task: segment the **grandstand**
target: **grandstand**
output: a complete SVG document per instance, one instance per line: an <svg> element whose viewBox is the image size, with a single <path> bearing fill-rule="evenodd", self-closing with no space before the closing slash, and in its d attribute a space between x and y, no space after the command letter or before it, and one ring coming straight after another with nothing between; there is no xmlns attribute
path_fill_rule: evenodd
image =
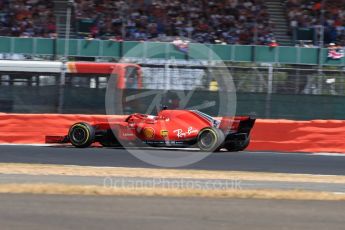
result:
<svg viewBox="0 0 345 230"><path fill-rule="evenodd" d="M198 42L205 43L250 44L266 44L275 38L271 29L274 25L270 19L265 3L261 0L249 1L207 1L203 0L191 1L142 1L138 0L126 1L92 0L75 0L73 6L72 36L105 39L114 38L126 40L134 40L162 39L166 36L181 36L190 38ZM53 37L57 31L60 37L64 36L65 14L67 6L67 1L58 0L52 1L45 1L34 0L30 1L2 1L1 7L2 15L2 28L0 35L4 36L39 37Z"/></svg>
<svg viewBox="0 0 345 230"><path fill-rule="evenodd" d="M93 37L105 37L111 35L119 37L128 40L138 40L157 39L167 36L181 36L190 38L201 43L206 43L251 44L254 42L254 25L256 22L259 29L257 40L257 44L265 44L273 37L268 13L263 1L244 1L243 3L239 1L207 1L203 0L191 1L158 1L127 1L123 2L95 1L91 1L91 4L87 4L83 1L79 1L76 6L76 16L78 21L81 22L86 19L92 21L89 28L82 32L91 33ZM91 13L96 9L96 14ZM94 15L91 19L88 15Z"/></svg>
<svg viewBox="0 0 345 230"><path fill-rule="evenodd" d="M33 0L29 1L9 0L0 1L0 35L3 36L30 37L56 37L56 19L54 13L54 1L50 0Z"/></svg>
<svg viewBox="0 0 345 230"><path fill-rule="evenodd" d="M299 31L304 30L305 32L300 35L300 40L305 39L315 39L320 32L321 34L321 28L324 32L324 41L321 41L327 44L332 43L336 43L343 46L345 45L345 35L344 30L345 10L344 1L339 0L327 1L326 0L320 1L292 0L287 0L286 3L287 15L289 23L290 34L294 34L297 39L298 34L295 34ZM317 44L316 42L313 43Z"/></svg>
<svg viewBox="0 0 345 230"><path fill-rule="evenodd" d="M193 1L139 0L121 1L99 0L75 0L71 6L72 10L71 38L84 38L111 39L133 41L155 40L163 41L166 36L180 36L187 37L197 42L204 43L235 44L247 45L251 44L264 45L268 44L273 40L278 40L279 45L293 45L300 40L312 40L313 45L319 45L321 29L321 25L324 25L324 44L332 43L345 44L345 35L343 27L344 21L344 5L342 0L329 1L283 0L248 0L244 1L232 0L217 1L197 0ZM5 0L0 2L0 21L1 25L0 36L35 37L65 37L67 0L28 0L24 1L16 0Z"/></svg>
<svg viewBox="0 0 345 230"><path fill-rule="evenodd" d="M292 45L300 40L311 40L317 46L320 40L321 27L323 23L325 32L324 39L326 44L335 42L342 45L345 41L345 35L343 27L344 21L344 3L340 0L333 1L277 0L249 0L243 1L233 0L215 1L199 0L193 1L139 0L121 1L99 0L75 0L71 6L72 10L71 38L81 38L114 39L132 41L155 40L163 41L166 36L180 36L187 37L197 42L204 43L237 44L247 45L251 44L264 45L268 44L273 40L278 40L279 45ZM15 0L5 0L0 2L1 36L36 37L61 37L65 36L67 0L29 0L25 1Z"/></svg>

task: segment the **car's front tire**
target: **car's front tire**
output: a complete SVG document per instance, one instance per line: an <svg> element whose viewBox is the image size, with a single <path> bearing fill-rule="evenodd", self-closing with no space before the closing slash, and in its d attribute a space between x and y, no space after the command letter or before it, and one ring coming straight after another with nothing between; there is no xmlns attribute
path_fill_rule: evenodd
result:
<svg viewBox="0 0 345 230"><path fill-rule="evenodd" d="M206 127L199 132L197 139L197 144L200 150L202 151L209 152L213 152L215 151L221 146L225 139L224 133L219 129L214 127Z"/></svg>
<svg viewBox="0 0 345 230"><path fill-rule="evenodd" d="M86 148L88 147L94 142L95 138L95 131L94 127L93 127L87 123L80 122L73 125L71 127L68 134L69 139L73 146L77 147L78 148Z"/></svg>

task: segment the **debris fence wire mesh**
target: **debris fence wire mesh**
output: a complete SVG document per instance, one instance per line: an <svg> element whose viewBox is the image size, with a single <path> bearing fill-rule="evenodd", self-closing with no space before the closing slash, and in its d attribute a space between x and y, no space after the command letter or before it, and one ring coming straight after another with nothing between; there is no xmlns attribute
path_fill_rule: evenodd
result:
<svg viewBox="0 0 345 230"><path fill-rule="evenodd" d="M142 89L138 89L134 86L129 90L186 91L195 90L199 92L198 97L209 97L213 93L224 90L221 85L216 84L223 71L230 73L234 83L237 94L237 114L255 114L259 117L266 118L311 119L342 119L345 115L345 105L343 101L345 94L345 71L340 68L319 69L311 66L305 66L279 67L271 65L257 66L230 66L219 71L220 67L191 66L143 65L142 70L143 75L142 82ZM48 73L0 73L0 112L35 113L56 113L59 103L58 91L59 87L59 75ZM105 113L104 104L104 96L109 76L95 75L80 76L67 74L64 94L63 113Z"/></svg>

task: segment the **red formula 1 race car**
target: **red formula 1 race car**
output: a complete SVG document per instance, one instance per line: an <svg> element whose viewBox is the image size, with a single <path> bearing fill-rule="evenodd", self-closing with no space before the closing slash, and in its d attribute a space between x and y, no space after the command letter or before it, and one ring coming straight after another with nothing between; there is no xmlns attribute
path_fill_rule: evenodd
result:
<svg viewBox="0 0 345 230"><path fill-rule="evenodd" d="M250 139L250 132L256 120L248 116L244 117L223 117L216 119L204 113L194 110L162 110L155 116L135 113L126 117L123 121L93 124L89 124L81 122L71 126L67 135L59 137L55 136L46 136L46 143L71 143L74 147L84 148L88 147L96 141L105 147L136 146L140 146L145 145L157 147L173 147L177 148L190 147L197 147L202 151L208 151L213 152L221 149L225 149L229 151L239 151L243 150L249 145Z"/></svg>

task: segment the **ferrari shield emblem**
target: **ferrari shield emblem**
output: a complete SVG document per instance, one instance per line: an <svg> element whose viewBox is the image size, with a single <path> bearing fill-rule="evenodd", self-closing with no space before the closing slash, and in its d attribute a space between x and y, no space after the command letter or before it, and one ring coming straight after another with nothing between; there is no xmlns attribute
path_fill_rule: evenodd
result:
<svg viewBox="0 0 345 230"><path fill-rule="evenodd" d="M155 132L153 128L149 127L145 128L144 128L142 132L145 138L151 139L155 137L154 136Z"/></svg>

